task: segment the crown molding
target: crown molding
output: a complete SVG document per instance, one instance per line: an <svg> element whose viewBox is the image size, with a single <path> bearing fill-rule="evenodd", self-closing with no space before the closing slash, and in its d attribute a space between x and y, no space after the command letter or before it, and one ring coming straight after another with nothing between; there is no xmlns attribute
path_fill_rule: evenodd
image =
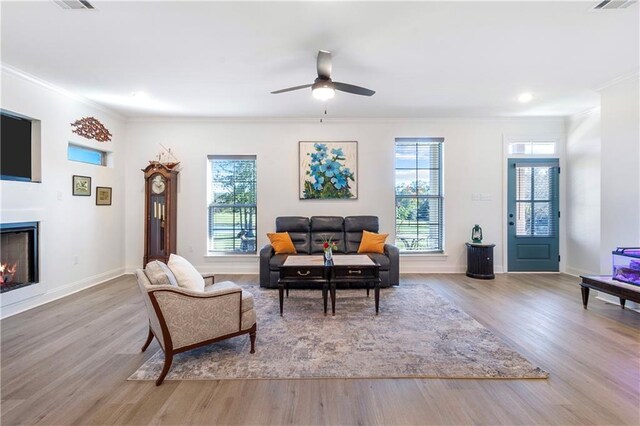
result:
<svg viewBox="0 0 640 426"><path fill-rule="evenodd" d="M419 118L377 117L343 117L337 118L318 117L174 117L154 116L156 117L134 117L126 119L128 123L179 123L244 124L268 124L272 123L313 124L320 126L335 124L354 124L358 123L369 124L392 124L396 123L417 124L432 124L458 122L524 122L563 122L566 116L538 116L518 117L514 116L502 117L497 116L477 117L441 117Z"/></svg>
<svg viewBox="0 0 640 426"><path fill-rule="evenodd" d="M601 106L597 106L595 107L591 107L579 112L565 118L567 118L568 119L585 116L597 114L600 114L601 110Z"/></svg>
<svg viewBox="0 0 640 426"><path fill-rule="evenodd" d="M0 67L2 72L27 82L46 89L73 100L84 104L90 107L101 111L123 121L127 121L127 117L124 116L104 106L78 94L51 83L17 68L5 63L0 63Z"/></svg>
<svg viewBox="0 0 640 426"><path fill-rule="evenodd" d="M595 91L600 92L605 89L610 87L628 80L634 79L640 79L640 68L634 70L620 75L606 82L601 84L594 88Z"/></svg>

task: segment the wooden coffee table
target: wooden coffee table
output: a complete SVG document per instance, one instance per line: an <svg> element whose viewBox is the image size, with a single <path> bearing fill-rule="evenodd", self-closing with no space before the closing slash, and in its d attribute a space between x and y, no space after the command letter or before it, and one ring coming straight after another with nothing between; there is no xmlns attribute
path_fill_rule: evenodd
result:
<svg viewBox="0 0 640 426"><path fill-rule="evenodd" d="M613 280L612 276L581 276L582 279L581 286L583 305L584 309L587 309L590 289L601 291L608 294L619 297L620 305L624 310L626 301L629 300L640 304L640 286Z"/></svg>
<svg viewBox="0 0 640 426"><path fill-rule="evenodd" d="M324 305L324 314L327 315L327 297L329 286L329 269L330 265L325 263L324 255L313 255L311 256L288 256L283 265L279 267L280 277L278 282L280 315L283 316L283 303L285 290L288 298L289 292L289 283L299 283L314 284L321 286L322 290Z"/></svg>
<svg viewBox="0 0 640 426"><path fill-rule="evenodd" d="M281 317L283 313L283 306L285 291L288 298L289 284L296 283L316 284L322 288L325 315L327 314L328 292L331 297L332 315L335 315L336 290L336 283L343 283L360 282L366 284L367 296L369 296L369 284L374 283L376 315L379 310L379 296L380 290L379 265L374 262L366 255L335 255L331 261L326 261L322 255L313 255L311 256L289 256L280 268L280 278L278 282L280 311Z"/></svg>
<svg viewBox="0 0 640 426"><path fill-rule="evenodd" d="M374 283L375 309L377 315L379 311L380 280L379 275L379 265L366 255L337 255L333 257L333 264L330 269L329 282L332 305L332 314L335 315L336 287L336 283L348 283L359 282L366 284L367 298L369 295L369 284Z"/></svg>

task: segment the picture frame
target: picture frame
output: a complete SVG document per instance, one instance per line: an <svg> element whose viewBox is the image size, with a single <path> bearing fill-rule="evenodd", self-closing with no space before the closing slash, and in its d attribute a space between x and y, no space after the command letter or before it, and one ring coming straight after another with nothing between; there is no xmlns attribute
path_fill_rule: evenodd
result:
<svg viewBox="0 0 640 426"><path fill-rule="evenodd" d="M91 177L86 176L72 175L72 196L91 196Z"/></svg>
<svg viewBox="0 0 640 426"><path fill-rule="evenodd" d="M112 203L112 187L96 187L96 205L101 206L110 206Z"/></svg>
<svg viewBox="0 0 640 426"><path fill-rule="evenodd" d="M327 200L331 199L342 200L354 200L358 198L358 141L299 141L299 200Z"/></svg>

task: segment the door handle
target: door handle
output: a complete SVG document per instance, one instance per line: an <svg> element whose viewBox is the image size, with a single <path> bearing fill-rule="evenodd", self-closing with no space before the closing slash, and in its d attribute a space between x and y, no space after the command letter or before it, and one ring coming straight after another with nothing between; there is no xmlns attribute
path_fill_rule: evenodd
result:
<svg viewBox="0 0 640 426"><path fill-rule="evenodd" d="M362 273L361 270L348 270L348 273L351 274L360 274Z"/></svg>
<svg viewBox="0 0 640 426"><path fill-rule="evenodd" d="M515 222L511 221L510 220L509 225L513 226L515 224L513 223Z"/></svg>
<svg viewBox="0 0 640 426"><path fill-rule="evenodd" d="M302 272L298 270L297 273L300 276L306 276L310 274L310 271L309 270L304 273L302 273Z"/></svg>

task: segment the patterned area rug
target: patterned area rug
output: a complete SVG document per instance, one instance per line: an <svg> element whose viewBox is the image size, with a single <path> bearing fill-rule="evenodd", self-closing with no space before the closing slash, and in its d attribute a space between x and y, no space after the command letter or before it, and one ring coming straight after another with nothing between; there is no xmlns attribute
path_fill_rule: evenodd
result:
<svg viewBox="0 0 640 426"><path fill-rule="evenodd" d="M290 298L284 300L284 317L279 316L278 292L253 286L243 287L254 295L258 319L256 353L251 355L248 334L176 355L166 380L271 379L321 378L548 378L548 373L532 364L481 324L437 294L426 285L404 284L399 288L381 289L380 315L375 316L373 290L367 299L365 290L337 290L336 316L324 316L321 290L290 290ZM163 353L160 349L132 375L128 380L156 380L163 366Z"/></svg>

